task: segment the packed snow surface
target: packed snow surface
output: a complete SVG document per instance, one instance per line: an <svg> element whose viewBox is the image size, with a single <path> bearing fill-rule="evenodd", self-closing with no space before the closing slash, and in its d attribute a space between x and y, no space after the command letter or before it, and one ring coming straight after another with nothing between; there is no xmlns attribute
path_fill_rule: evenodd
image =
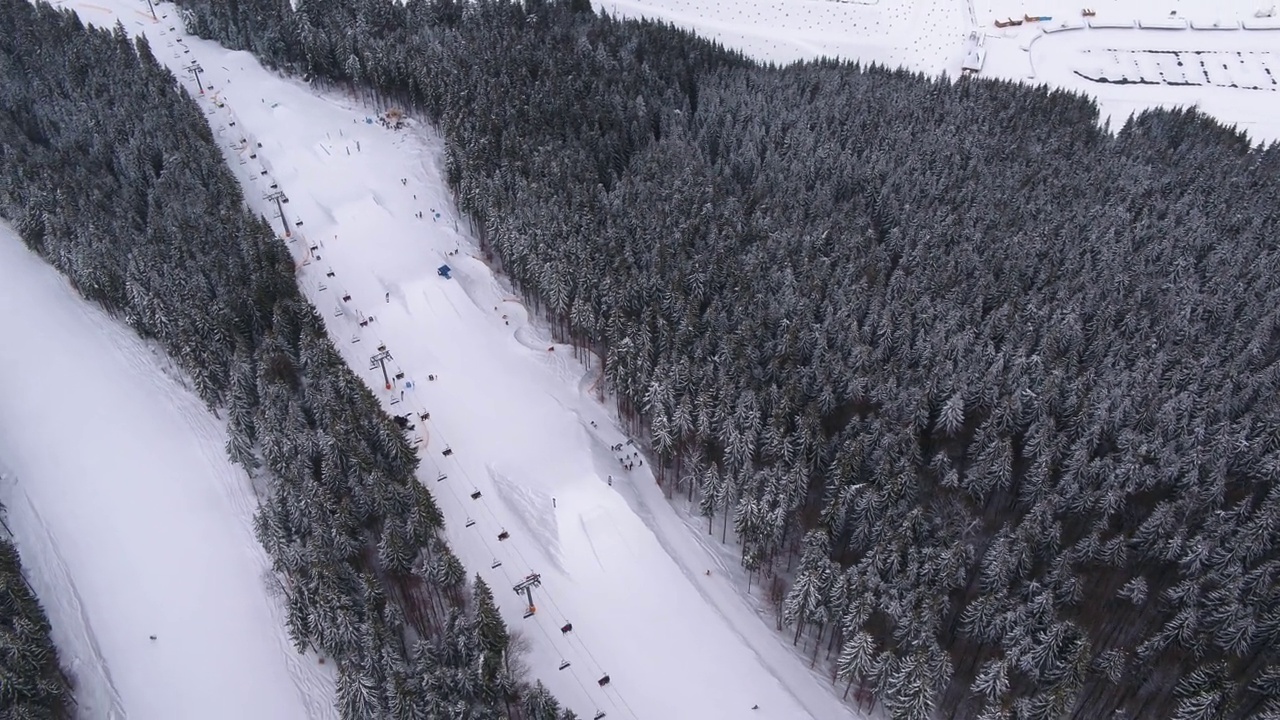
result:
<svg viewBox="0 0 1280 720"><path fill-rule="evenodd" d="M66 1L86 22L109 27L120 19L131 32L145 32L157 57L197 93L187 67L196 60L202 69L200 102L252 206L284 235L298 263L299 284L321 312L341 353L382 398L389 412L408 415L424 461L420 473L446 514L448 539L467 567L489 581L510 628L527 639L529 671L581 717L635 718L828 719L855 717L826 677L810 668L744 592L744 578L721 572L721 560L672 508L608 408L594 400L598 370L583 367L570 346L554 344L482 260L465 221L458 217L443 181L443 142L411 119L394 131L374 109L266 71L250 56L184 35L171 4L158 5L159 23L135 0ZM536 572L532 616L514 587ZM371 360L383 347L390 354L385 371ZM225 463L218 450L205 465ZM258 568L262 562L246 556L244 566ZM238 717L290 717L287 712Z"/></svg>
<svg viewBox="0 0 1280 720"><path fill-rule="evenodd" d="M74 679L79 717L101 720L269 718L282 720L332 718L333 682L323 666L295 653L286 635L279 599L268 594L268 562L251 529L253 499L248 476L225 460L225 429L171 373L162 357L130 330L80 299L61 276L25 248L9 226L0 224L0 304L11 311L0 314L0 492L27 576L49 615L63 665Z"/></svg>
<svg viewBox="0 0 1280 720"><path fill-rule="evenodd" d="M827 55L958 77L968 65L980 76L1012 79L1081 91L1097 99L1104 119L1117 129L1133 112L1152 107L1194 106L1247 132L1256 143L1280 140L1280 13L1272 0L1098 0L766 0L596 0L596 9L612 14L663 20L695 31L755 58L780 64Z"/></svg>

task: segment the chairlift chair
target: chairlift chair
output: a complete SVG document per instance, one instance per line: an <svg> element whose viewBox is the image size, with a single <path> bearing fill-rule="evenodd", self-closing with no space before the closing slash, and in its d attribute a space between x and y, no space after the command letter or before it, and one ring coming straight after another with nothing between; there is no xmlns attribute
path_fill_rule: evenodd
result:
<svg viewBox="0 0 1280 720"><path fill-rule="evenodd" d="M465 523L465 527L471 527L475 525L476 524L474 520L468 517Z"/></svg>
<svg viewBox="0 0 1280 720"><path fill-rule="evenodd" d="M450 447L446 447L442 452L442 455L447 457L452 455L453 453L452 449Z"/></svg>
<svg viewBox="0 0 1280 720"><path fill-rule="evenodd" d="M478 499L483 496L481 492L477 489L470 494L470 497L474 500Z"/></svg>
<svg viewBox="0 0 1280 720"><path fill-rule="evenodd" d="M559 666L558 670L563 670L569 667L570 667L570 662L566 660L562 660L562 661Z"/></svg>
<svg viewBox="0 0 1280 720"><path fill-rule="evenodd" d="M498 538L501 542L509 538L509 533L504 529L498 534Z"/></svg>
<svg viewBox="0 0 1280 720"><path fill-rule="evenodd" d="M490 568L495 569L501 566L502 564L500 560L495 559L492 564Z"/></svg>
<svg viewBox="0 0 1280 720"><path fill-rule="evenodd" d="M600 720L606 716L605 711L597 711L595 715L593 716L593 720Z"/></svg>

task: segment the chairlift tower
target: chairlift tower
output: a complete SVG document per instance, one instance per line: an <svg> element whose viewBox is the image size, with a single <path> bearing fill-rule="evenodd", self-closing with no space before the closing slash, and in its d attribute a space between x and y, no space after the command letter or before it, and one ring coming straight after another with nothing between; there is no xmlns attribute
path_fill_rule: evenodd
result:
<svg viewBox="0 0 1280 720"><path fill-rule="evenodd" d="M185 70L193 75L199 91L201 95L205 94L199 74L203 69L197 61L193 61L190 65L184 67Z"/></svg>
<svg viewBox="0 0 1280 720"><path fill-rule="evenodd" d="M377 354L371 356L371 369L381 368L383 374L386 389L389 390L393 387L385 366L385 362L391 358L391 354L386 349L386 345L381 345Z"/></svg>
<svg viewBox="0 0 1280 720"><path fill-rule="evenodd" d="M283 211L282 203L286 200L284 192L278 189L264 194L264 199L268 201L274 201L277 207L280 219L281 219L285 237L290 239L291 233L287 220Z"/></svg>
<svg viewBox="0 0 1280 720"><path fill-rule="evenodd" d="M522 595L526 598L527 604L527 608L524 617L526 618L530 617L536 613L536 607L532 598L532 588L541 586L541 579L539 573L531 573L525 579L518 583L513 588L517 595Z"/></svg>

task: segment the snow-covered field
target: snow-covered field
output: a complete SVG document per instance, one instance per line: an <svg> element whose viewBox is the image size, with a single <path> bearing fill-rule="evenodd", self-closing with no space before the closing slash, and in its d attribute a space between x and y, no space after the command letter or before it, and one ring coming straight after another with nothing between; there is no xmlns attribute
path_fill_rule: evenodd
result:
<svg viewBox="0 0 1280 720"><path fill-rule="evenodd" d="M1116 129L1135 111L1150 107L1195 106L1227 123L1237 125L1258 142L1280 141L1280 13L1271 0L1099 0L794 0L596 0L595 7L615 15L661 19L693 30L759 59L780 63L822 56L836 56L958 77L968 58L981 56L979 76L1024 80L1087 92L1098 100L1104 118ZM1148 72L1138 85L1137 68L1153 66L1155 56L1167 51L1203 54L1207 70L1183 85L1175 73ZM1123 67L1132 77L1129 84L1096 81L1096 70ZM1001 29L994 23L1011 19L1023 21L1021 25ZM1027 17L1049 17L1048 21L1028 21Z"/></svg>
<svg viewBox="0 0 1280 720"><path fill-rule="evenodd" d="M1095 96L1104 116L1116 129L1134 112L1148 107L1192 106L1246 131L1255 142L1280 141L1280 19L1254 17L1271 11L1271 2L1231 0L1209 3L1198 0L1108 0L1088 6L1096 15L1084 17L1082 4L1051 0L1028 3L1011 0L977 0L986 59L981 75L1017 79L1080 90ZM1002 29L995 27L995 20L1022 19L1023 25ZM1049 21L1025 22L1026 15L1051 17Z"/></svg>
<svg viewBox="0 0 1280 720"><path fill-rule="evenodd" d="M29 579L46 608L63 664L75 681L80 717L95 719L316 719L332 717L333 681L325 667L295 653L285 633L280 603L268 593L268 561L252 532L253 499L247 476L225 459L223 426L169 372L163 359L125 327L82 301L56 272L26 250L9 226L0 224L0 305L10 309L0 316L0 494Z"/></svg>
<svg viewBox="0 0 1280 720"><path fill-rule="evenodd" d="M195 89L184 67L198 60L206 88L200 101L252 206L289 234L301 285L320 311L344 356L380 394L391 412L411 415L424 459L421 474L447 515L449 540L465 564L489 580L510 627L528 639L528 669L582 717L604 712L610 718L853 718L827 679L812 671L759 611L662 495L646 466L622 470L628 439L590 392L597 375L574 360L570 346L553 345L481 260L465 222L458 219L442 179L443 145L428 128L386 129L363 106L264 71L251 56L183 35L171 15L155 24L137 0L68 1L61 5L76 10L86 22L109 27L120 19L131 32L146 32L157 57ZM513 587L533 572L542 582L532 591L537 613L525 619L525 603ZM389 354L390 390L370 358L384 346ZM226 717L289 717L289 713L263 712ZM283 191L283 219L269 194ZM446 262L453 268L449 280L436 272ZM262 560L244 559L244 567L256 572ZM207 465L225 464L219 448Z"/></svg>

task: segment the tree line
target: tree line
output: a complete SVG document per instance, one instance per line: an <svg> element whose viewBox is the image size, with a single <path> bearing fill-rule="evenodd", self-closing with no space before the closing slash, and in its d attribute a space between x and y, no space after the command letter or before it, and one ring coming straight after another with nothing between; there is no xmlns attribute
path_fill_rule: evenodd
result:
<svg viewBox="0 0 1280 720"><path fill-rule="evenodd" d="M0 536L0 720L67 720L73 717L74 703L70 682L59 666L57 650L50 637L51 627L38 598L27 582L17 549L7 536ZM9 529L3 524L4 506L0 504L0 529L7 535Z"/></svg>
<svg viewBox="0 0 1280 720"><path fill-rule="evenodd" d="M65 275L84 297L101 305L173 356L209 409L228 419L227 453L250 473L260 500L254 528L284 589L288 630L298 652L314 651L338 666L336 705L344 718L519 718L559 720L575 717L539 685L530 686L514 667L508 632L487 586L476 576L473 582L442 536L442 517L430 493L416 480L417 454L371 393L341 360L315 310L298 292L292 258L261 217L251 215L197 105L154 56L145 38L132 39L119 23L111 30L86 27L73 12L23 0L0 0L0 215L11 220L26 244ZM18 655L23 673L42 669L29 662L53 657L46 641ZM27 674L0 694L47 691L41 677ZM20 631L43 635L41 620L23 619ZM32 612L31 598L17 609Z"/></svg>
<svg viewBox="0 0 1280 720"><path fill-rule="evenodd" d="M604 358L604 377L631 429L645 436L661 482L708 518L708 529L740 543L743 564L779 597L779 621L854 703L877 703L893 718L1035 719L1168 717L1189 720L1262 718L1280 715L1280 403L1279 209L1280 146L1253 146L1245 134L1191 110L1146 111L1108 132L1089 98L1046 87L980 79L953 80L829 59L778 67L759 64L671 26L594 14L584 1L248 0L232 4L182 0L188 29L312 80L418 110L439 126L447 141L447 179L499 267L564 337Z"/></svg>

